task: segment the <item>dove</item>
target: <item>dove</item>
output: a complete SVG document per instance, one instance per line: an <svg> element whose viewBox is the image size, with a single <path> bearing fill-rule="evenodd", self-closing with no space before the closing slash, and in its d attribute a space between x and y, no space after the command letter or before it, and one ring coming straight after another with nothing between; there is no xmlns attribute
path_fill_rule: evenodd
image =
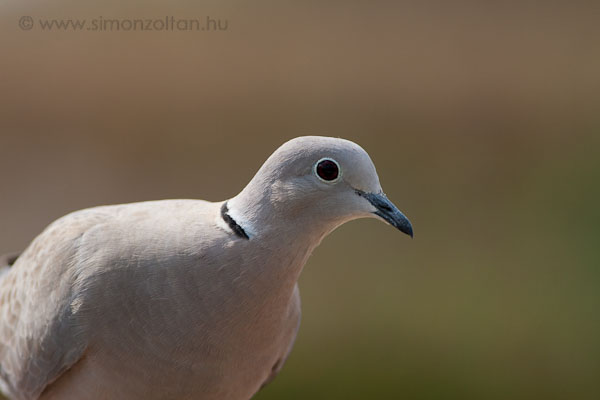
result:
<svg viewBox="0 0 600 400"><path fill-rule="evenodd" d="M299 327L301 313L298 278L308 258L325 236L344 223L357 218L375 217L413 237L412 224L384 194L374 164L365 150L353 142L337 138L310 136L291 139L276 150L237 196L224 201L165 200L95 207L74 212L51 223L21 254L0 259L4 264L0 273L0 389L12 400L52 399L163 399L248 400L279 373L291 350Z"/></svg>

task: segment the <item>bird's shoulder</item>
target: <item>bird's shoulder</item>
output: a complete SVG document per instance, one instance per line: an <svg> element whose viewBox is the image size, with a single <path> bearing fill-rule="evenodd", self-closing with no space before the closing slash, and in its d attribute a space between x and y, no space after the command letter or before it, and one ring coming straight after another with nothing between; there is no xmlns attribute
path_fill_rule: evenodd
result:
<svg viewBox="0 0 600 400"><path fill-rule="evenodd" d="M138 254L156 254L144 247L168 248L174 244L187 245L181 235L182 225L200 225L196 230L210 232L210 217L217 207L214 203L197 200L165 200L139 203L95 207L74 212L57 219L35 238L0 280L0 389L16 398L36 398L48 384L55 380L84 354L88 343L90 329L79 316L85 311L87 286L95 273L97 277L117 259L126 260Z"/></svg>

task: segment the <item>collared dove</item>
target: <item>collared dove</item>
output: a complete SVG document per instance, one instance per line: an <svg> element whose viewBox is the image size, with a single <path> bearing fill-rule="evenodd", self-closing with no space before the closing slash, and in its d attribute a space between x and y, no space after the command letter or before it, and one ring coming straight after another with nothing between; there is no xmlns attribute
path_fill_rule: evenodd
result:
<svg viewBox="0 0 600 400"><path fill-rule="evenodd" d="M291 349L300 323L300 302L297 279L310 254L326 235L348 220L376 216L412 236L411 222L384 196L375 168L368 154L355 143L341 139L321 137L299 137L284 144L271 155L243 191L227 201L169 200L99 207L74 212L55 221L40 234L20 256L5 258L0 281L0 389L12 399L168 399L247 400L278 373Z"/></svg>

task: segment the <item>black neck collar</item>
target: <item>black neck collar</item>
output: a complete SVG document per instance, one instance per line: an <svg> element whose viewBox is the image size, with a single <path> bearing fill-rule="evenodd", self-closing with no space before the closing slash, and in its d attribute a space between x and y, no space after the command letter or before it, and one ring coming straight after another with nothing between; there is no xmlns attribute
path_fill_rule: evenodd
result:
<svg viewBox="0 0 600 400"><path fill-rule="evenodd" d="M228 209L227 202L224 202L221 208L221 216L228 225L236 235L247 240L250 238L245 231L228 213Z"/></svg>

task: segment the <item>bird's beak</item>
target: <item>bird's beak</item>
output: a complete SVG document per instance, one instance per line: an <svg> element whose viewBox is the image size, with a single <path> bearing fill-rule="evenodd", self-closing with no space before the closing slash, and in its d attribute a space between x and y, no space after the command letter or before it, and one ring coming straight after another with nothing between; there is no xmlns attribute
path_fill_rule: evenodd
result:
<svg viewBox="0 0 600 400"><path fill-rule="evenodd" d="M368 200L376 209L373 213L381 218L404 233L412 237L413 237L413 229L409 220L387 197L384 193L368 193L357 190L357 194Z"/></svg>

